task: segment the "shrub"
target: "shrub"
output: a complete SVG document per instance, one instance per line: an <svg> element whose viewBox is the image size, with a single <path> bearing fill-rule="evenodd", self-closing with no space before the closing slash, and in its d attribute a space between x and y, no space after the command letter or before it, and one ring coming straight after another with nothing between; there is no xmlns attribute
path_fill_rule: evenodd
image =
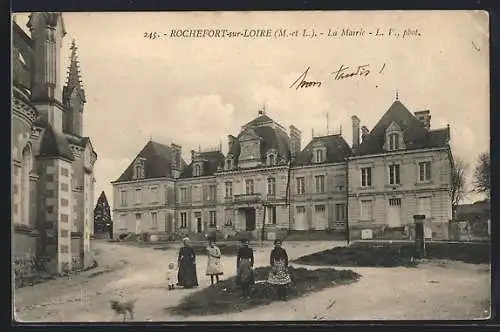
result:
<svg viewBox="0 0 500 332"><path fill-rule="evenodd" d="M182 300L180 304L174 307L164 309L171 313L184 316L193 315L205 315L225 313L243 311L255 307L268 304L276 301L275 292L273 286L264 281L268 278L270 267L259 267L254 270L255 274L256 284L251 288L250 299L246 300L240 298L241 292L235 281L235 277L232 277L219 283L191 294ZM317 291L340 284L344 284L357 281L360 277L360 275L350 270L336 270L331 268L327 269L308 270L303 268L289 268L293 283L288 286L288 298L297 298L309 293Z"/></svg>

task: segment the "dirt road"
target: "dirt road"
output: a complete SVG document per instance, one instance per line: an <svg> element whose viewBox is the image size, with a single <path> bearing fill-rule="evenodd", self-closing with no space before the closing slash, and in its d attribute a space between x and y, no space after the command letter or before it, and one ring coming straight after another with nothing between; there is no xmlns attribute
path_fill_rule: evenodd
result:
<svg viewBox="0 0 500 332"><path fill-rule="evenodd" d="M168 291L164 283L165 266L171 261L176 261L177 249L163 251L97 241L93 244L99 264L98 270L88 271L71 279L55 280L41 284L16 290L14 295L18 321L59 322L119 321L109 307L109 300L123 298L137 298L135 321L224 320L302 320L321 319L344 320L389 319L474 319L487 317L489 313L490 269L485 265L472 265L454 262L432 263L423 264L416 268L351 268L362 275L361 281L350 285L336 287L283 303L276 303L236 314L185 318L171 316L165 313L164 308L176 305L185 296L197 290L182 290ZM332 247L332 242L289 242L284 244L291 259ZM206 257L201 256L196 260L200 287L208 287L209 281L205 275ZM256 249L256 266L267 266L270 247ZM235 270L235 257L224 257L224 276L233 275ZM344 245L340 242L333 245Z"/></svg>

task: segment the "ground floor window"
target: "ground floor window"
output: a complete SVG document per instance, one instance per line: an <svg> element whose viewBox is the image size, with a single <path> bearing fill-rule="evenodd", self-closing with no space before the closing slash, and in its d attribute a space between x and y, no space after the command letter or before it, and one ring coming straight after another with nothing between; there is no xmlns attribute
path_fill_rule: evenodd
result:
<svg viewBox="0 0 500 332"><path fill-rule="evenodd" d="M216 227L216 211L210 211L209 214L209 223L210 227Z"/></svg>
<svg viewBox="0 0 500 332"><path fill-rule="evenodd" d="M368 221L373 220L373 205L371 200L361 200L360 203L360 220L364 221Z"/></svg>
<svg viewBox="0 0 500 332"><path fill-rule="evenodd" d="M224 225L227 226L232 226L233 224L232 219L233 215L233 211L231 210L226 210L225 213L225 220Z"/></svg>
<svg viewBox="0 0 500 332"><path fill-rule="evenodd" d="M324 214L326 210L325 205L316 205L315 208L315 213L320 214Z"/></svg>
<svg viewBox="0 0 500 332"><path fill-rule="evenodd" d="M335 207L335 211L336 221L344 221L345 219L345 204L336 204Z"/></svg>
<svg viewBox="0 0 500 332"><path fill-rule="evenodd" d="M153 228L157 228L158 226L157 212L153 212L151 213L152 221L152 226Z"/></svg>
<svg viewBox="0 0 500 332"><path fill-rule="evenodd" d="M267 223L270 224L276 224L276 207L274 206L271 206L267 207L266 215Z"/></svg>
<svg viewBox="0 0 500 332"><path fill-rule="evenodd" d="M180 215L180 228L187 228L187 213L185 212L181 212Z"/></svg>

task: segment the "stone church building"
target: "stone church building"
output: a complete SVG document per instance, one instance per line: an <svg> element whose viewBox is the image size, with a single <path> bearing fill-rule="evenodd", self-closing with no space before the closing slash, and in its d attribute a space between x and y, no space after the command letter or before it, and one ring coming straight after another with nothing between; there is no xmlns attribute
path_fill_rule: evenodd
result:
<svg viewBox="0 0 500 332"><path fill-rule="evenodd" d="M450 128L431 129L430 111L410 112L397 98L370 132L357 116L352 117L353 143L350 147L340 133L314 137L302 150L301 131L293 125L287 129L272 119L263 111L259 111L257 117L241 127L239 135L228 135L228 152L225 156L220 149L191 151L191 160L185 162L181 156L181 147L175 144L165 145L150 140L113 184L113 208L114 232L118 234L126 232L156 234L175 233L181 235L205 234L217 232L227 237L246 231L257 238L271 239L284 236L290 232L332 231L343 232L349 230L351 239L372 238L388 229L405 234L413 223L413 214L426 215L426 233L429 238L448 238L448 222L451 218L451 202L449 194L453 162L449 144Z"/></svg>
<svg viewBox="0 0 500 332"><path fill-rule="evenodd" d="M62 42L66 32L62 13L32 13L27 24L31 35L27 34L13 21L13 34L12 61L13 71L12 94L12 238L12 252L16 276L30 274L42 264L46 270L55 273L76 269L89 264L90 236L93 231L94 166L97 157L89 138L83 134L83 115L86 98L81 82L75 43L71 45L71 56L66 83L60 81Z"/></svg>

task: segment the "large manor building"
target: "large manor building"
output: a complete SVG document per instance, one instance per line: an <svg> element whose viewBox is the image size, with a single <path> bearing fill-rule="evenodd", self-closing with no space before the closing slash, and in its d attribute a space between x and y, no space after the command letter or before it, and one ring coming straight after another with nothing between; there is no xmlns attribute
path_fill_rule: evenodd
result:
<svg viewBox="0 0 500 332"><path fill-rule="evenodd" d="M28 19L29 37L17 23L13 21L12 74L12 171L12 252L16 276L33 273L42 263L48 272L59 273L91 264L89 253L93 222L94 175L93 170L97 157L89 138L83 133L83 114L86 97L81 83L75 43L71 47L71 56L66 83L60 81L62 42L66 32L62 13L32 13Z"/></svg>
<svg viewBox="0 0 500 332"><path fill-rule="evenodd" d="M428 237L447 238L451 210L450 189L453 161L449 145L450 128L431 129L429 110L411 113L397 98L370 132L357 116L352 116L353 143L350 147L340 133L315 137L302 149L301 130L291 125L288 130L260 110L256 118L244 125L237 136L228 135L228 152L225 156L220 149L191 151L191 159L188 163L181 158L181 146L175 144L165 145L150 140L113 184L113 210L114 232L118 234L124 232L157 234L162 233L192 234L217 232L226 236L248 231L257 238L271 239L284 236L291 231L348 231L351 238L371 238L382 230L403 230L414 222L413 216L420 213L426 215L426 232Z"/></svg>

